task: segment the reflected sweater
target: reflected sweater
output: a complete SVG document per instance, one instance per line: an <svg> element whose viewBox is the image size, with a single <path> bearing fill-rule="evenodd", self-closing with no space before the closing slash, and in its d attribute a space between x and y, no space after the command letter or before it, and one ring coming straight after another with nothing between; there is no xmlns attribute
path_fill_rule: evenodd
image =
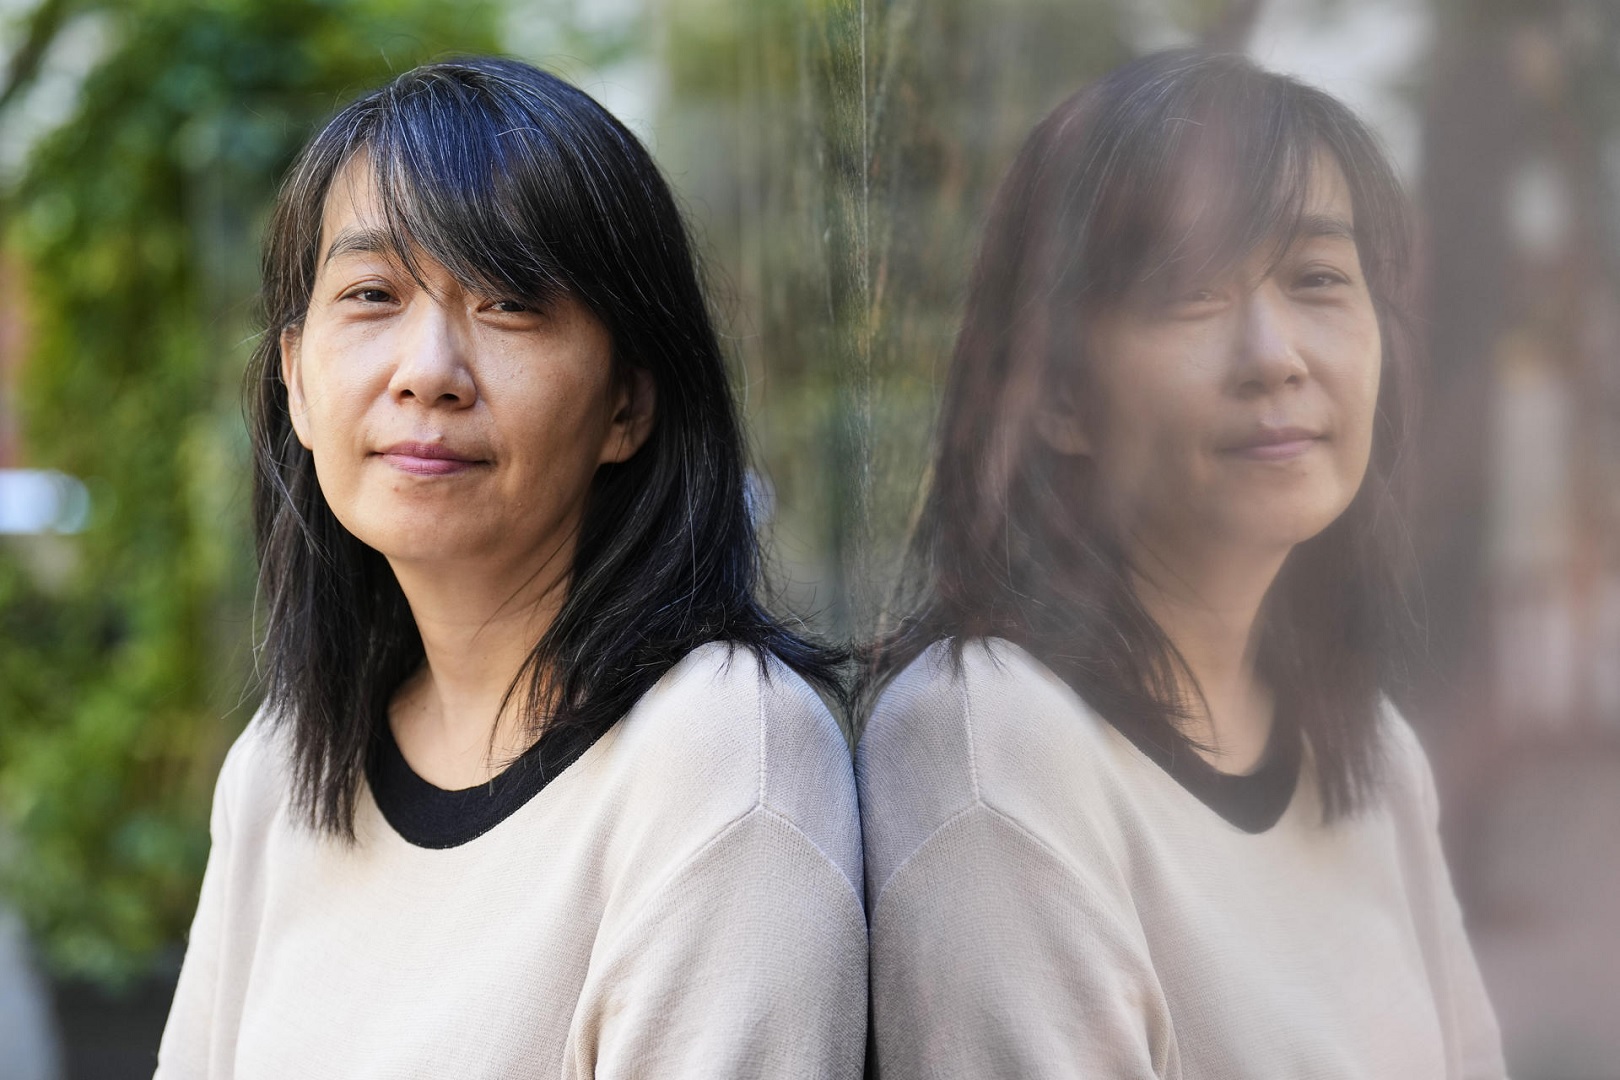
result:
<svg viewBox="0 0 1620 1080"><path fill-rule="evenodd" d="M717 644L699 648L674 667L619 722L538 792L481 834L451 846L425 847L407 841L380 811L369 782L360 795L353 845L311 831L291 813L284 734L256 719L229 752L217 786L212 817L213 844L189 945L159 1056L157 1078L397 1078L858 1077L865 1042L867 973L857 812L847 746L830 715L805 683L773 659L764 671L750 653Z"/></svg>
<svg viewBox="0 0 1620 1080"><path fill-rule="evenodd" d="M1270 827L1248 832L1220 816L1093 711L1066 685L1019 647L996 641L967 645L958 671L942 642L921 655L882 697L858 748L872 953L874 1032L882 1080L1001 1077L1105 1080L1483 1080L1504 1075L1499 1036L1467 940L1438 842L1435 788L1416 737L1391 707L1384 712L1388 777L1372 807L1324 826L1307 756L1290 800Z"/></svg>

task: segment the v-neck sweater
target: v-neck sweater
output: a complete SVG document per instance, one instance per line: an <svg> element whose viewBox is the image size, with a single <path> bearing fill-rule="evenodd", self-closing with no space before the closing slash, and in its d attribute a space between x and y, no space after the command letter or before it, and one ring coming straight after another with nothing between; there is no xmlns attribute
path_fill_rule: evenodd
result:
<svg viewBox="0 0 1620 1080"><path fill-rule="evenodd" d="M958 666L942 641L904 670L880 699L856 751L866 859L876 1057L883 1080L995 1077L1154 1080L1497 1080L1505 1074L1499 1036L1467 939L1438 841L1438 811L1431 774L1414 733L1386 702L1379 715L1388 773L1370 806L1325 824L1307 747L1291 799L1271 827L1251 832L1227 820L1087 706L1071 688L1015 644L997 640L966 644Z"/></svg>
<svg viewBox="0 0 1620 1080"><path fill-rule="evenodd" d="M847 744L815 692L779 662L716 643L696 650L673 668L609 731L491 828L447 847L413 845L387 822L367 784L360 793L353 844L314 832L292 812L285 731L256 718L230 751L217 784L212 820L213 848L156 1071L158 1080L286 1078L629 1078L859 1077L865 1040L867 975L858 820Z"/></svg>

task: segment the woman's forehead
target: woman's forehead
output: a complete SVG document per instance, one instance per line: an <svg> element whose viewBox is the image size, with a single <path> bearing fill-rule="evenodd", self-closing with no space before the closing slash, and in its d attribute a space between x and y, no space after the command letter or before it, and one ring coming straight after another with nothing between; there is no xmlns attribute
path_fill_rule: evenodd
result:
<svg viewBox="0 0 1620 1080"><path fill-rule="evenodd" d="M1211 167L1205 162L1193 161L1173 185L1158 213L1156 252L1142 265L1139 279L1151 279L1166 271L1173 274L1228 268L1253 257L1277 257L1301 243L1317 239L1338 239L1354 244L1357 239L1353 200L1345 175L1336 158L1325 149L1317 149L1305 167L1291 175L1280 169L1271 175L1271 191L1245 187L1243 174Z"/></svg>
<svg viewBox="0 0 1620 1080"><path fill-rule="evenodd" d="M322 265L343 254L355 251L386 252L394 247L369 154L362 151L354 155L338 169L326 191L322 208L319 256Z"/></svg>
<svg viewBox="0 0 1620 1080"><path fill-rule="evenodd" d="M518 296L540 304L574 288L570 273L558 259L558 215L539 216L487 183L465 183L401 156L386 142L380 149L363 144L335 169L322 201L315 273L344 256L360 253L385 256L423 285L443 273L468 290Z"/></svg>
<svg viewBox="0 0 1620 1080"><path fill-rule="evenodd" d="M1170 229L1188 234L1211 230L1213 226L1269 234L1292 225L1292 217L1338 217L1353 225L1352 197L1343 171L1336 157L1326 148L1317 147L1298 166L1281 160L1269 172L1202 158L1191 159L1170 187L1167 213Z"/></svg>
<svg viewBox="0 0 1620 1080"><path fill-rule="evenodd" d="M406 228L397 213L390 215L371 154L362 149L350 157L335 173L324 197L316 268L317 274L349 255L382 256L426 286L430 279L454 278L465 287L486 285L479 279L464 280Z"/></svg>
<svg viewBox="0 0 1620 1080"><path fill-rule="evenodd" d="M1354 232L1354 209L1352 195L1344 172L1335 156L1325 149L1318 148L1310 162L1302 217L1329 218L1339 220Z"/></svg>

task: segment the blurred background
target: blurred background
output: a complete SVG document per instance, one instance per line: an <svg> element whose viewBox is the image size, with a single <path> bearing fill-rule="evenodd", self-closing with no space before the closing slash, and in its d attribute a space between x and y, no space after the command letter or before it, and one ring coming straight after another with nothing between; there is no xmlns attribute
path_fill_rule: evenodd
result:
<svg viewBox="0 0 1620 1080"><path fill-rule="evenodd" d="M1239 51L1340 95L1381 131L1419 207L1423 289L1416 325L1429 350L1416 529L1429 641L1400 700L1427 745L1441 783L1447 851L1519 1080L1620 1079L1620 6L1609 0L346 0L0 0L0 1080L149 1076L207 851L207 807L219 760L253 708L254 587L240 377L254 334L257 240L279 176L313 127L338 106L413 64L454 52L503 51L553 68L595 94L647 141L673 181L699 237L750 419L783 601L838 638L874 628L924 472L932 412L953 339L962 288L991 190L1030 126L1062 97L1133 54L1196 40Z"/></svg>

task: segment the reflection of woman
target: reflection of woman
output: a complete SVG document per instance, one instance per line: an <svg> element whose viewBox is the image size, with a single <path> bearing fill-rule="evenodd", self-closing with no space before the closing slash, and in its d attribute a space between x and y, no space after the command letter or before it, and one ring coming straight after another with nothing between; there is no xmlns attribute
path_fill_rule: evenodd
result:
<svg viewBox="0 0 1620 1080"><path fill-rule="evenodd" d="M857 753L867 860L876 1047L885 1077L1477 1077L1501 1075L1499 1042L1438 848L1434 788L1415 736L1381 695L1401 618L1392 483L1403 447L1408 355L1398 319L1406 230L1397 183L1364 126L1328 96L1229 57L1160 53L1119 70L1059 106L1031 135L997 195L946 391L934 479L913 544L918 591L908 617L877 651L877 679L889 681Z"/></svg>
<svg viewBox="0 0 1620 1080"><path fill-rule="evenodd" d="M768 618L754 599L757 559L732 400L681 222L665 184L637 140L582 92L517 62L470 60L417 69L341 112L311 144L289 178L270 228L265 266L268 330L253 363L256 505L268 623L266 707L228 755L215 796L212 855L161 1053L160 1077L856 1076L864 1047L866 966L857 823L847 749L829 713L790 666L825 681L830 659Z"/></svg>

